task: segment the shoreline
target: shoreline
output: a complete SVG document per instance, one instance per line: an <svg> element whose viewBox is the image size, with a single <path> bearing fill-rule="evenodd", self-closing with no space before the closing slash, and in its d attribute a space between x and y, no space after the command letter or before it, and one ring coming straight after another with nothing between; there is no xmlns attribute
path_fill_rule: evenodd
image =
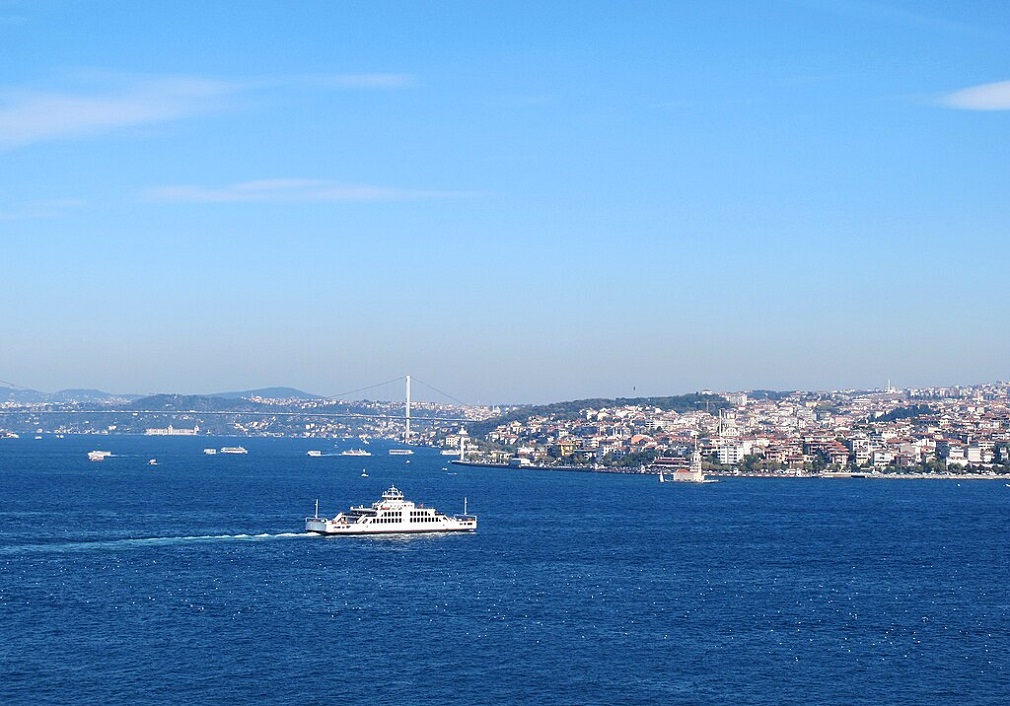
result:
<svg viewBox="0 0 1010 706"><path fill-rule="evenodd" d="M843 472L831 472L816 474L774 473L743 473L706 471L705 475L722 478L793 479L797 479L916 480L1002 480L1010 485L1010 474L989 474L969 473L965 474L949 473L907 473ZM658 475L658 472L606 467L528 465L474 461L463 461L455 459L449 462L454 465L485 468L495 468L521 470L566 471L636 475Z"/></svg>

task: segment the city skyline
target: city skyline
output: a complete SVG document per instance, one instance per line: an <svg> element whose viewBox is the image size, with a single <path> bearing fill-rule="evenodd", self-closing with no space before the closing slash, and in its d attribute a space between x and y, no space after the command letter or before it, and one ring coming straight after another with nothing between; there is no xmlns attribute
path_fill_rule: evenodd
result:
<svg viewBox="0 0 1010 706"><path fill-rule="evenodd" d="M566 2L544 4L348 2L155 4L0 1L0 37L8 59L0 69L0 223L5 261L0 379L46 392L83 387L119 393L243 390L284 385L326 396L411 372L472 404L674 395L700 390L812 390L969 385L1005 379L1010 341L1000 326L1005 300L999 250L1010 216L1003 190L1010 173L1005 147L1010 105L1010 72L1004 64L1010 6L981 0L926 9L910 1L788 0L694 4Z"/></svg>

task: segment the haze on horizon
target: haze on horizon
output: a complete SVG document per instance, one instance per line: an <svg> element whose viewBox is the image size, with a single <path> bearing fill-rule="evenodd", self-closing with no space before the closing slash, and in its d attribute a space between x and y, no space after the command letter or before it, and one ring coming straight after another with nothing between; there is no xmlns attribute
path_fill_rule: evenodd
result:
<svg viewBox="0 0 1010 706"><path fill-rule="evenodd" d="M1001 253L1010 220L1008 140L1010 133L1010 4L986 0L925 6L911 0L719 0L709 3L633 2L474 3L322 2L285 3L4 0L0 3L0 160L0 225L4 285L0 290L0 378L41 391L89 387L115 393L196 393L288 386L327 396L409 374L469 403L543 402L594 397L672 395L702 390L881 388L985 383L1007 378L1006 269Z"/></svg>

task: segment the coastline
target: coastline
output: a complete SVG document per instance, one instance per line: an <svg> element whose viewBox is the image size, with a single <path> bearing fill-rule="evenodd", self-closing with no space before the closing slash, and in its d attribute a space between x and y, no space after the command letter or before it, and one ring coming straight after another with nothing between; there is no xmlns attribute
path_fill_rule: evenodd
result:
<svg viewBox="0 0 1010 706"><path fill-rule="evenodd" d="M829 479L936 480L976 480L1003 481L1010 484L1010 475L970 473L885 473L852 471L848 472L828 472L816 474L804 473L743 473L707 471L706 475L720 478L795 479ZM602 467L568 466L533 464L518 465L514 464L476 461L464 461L453 459L450 464L470 467L552 471L568 471L598 473L613 473L639 475L657 475L659 473L649 470Z"/></svg>
<svg viewBox="0 0 1010 706"><path fill-rule="evenodd" d="M591 473L605 473L638 474L646 475L651 473L637 469L628 469L613 467L576 466L568 465L553 465L531 464L515 465L517 464L474 461L463 461L456 459L449 462L454 465L473 467L521 470L561 471Z"/></svg>

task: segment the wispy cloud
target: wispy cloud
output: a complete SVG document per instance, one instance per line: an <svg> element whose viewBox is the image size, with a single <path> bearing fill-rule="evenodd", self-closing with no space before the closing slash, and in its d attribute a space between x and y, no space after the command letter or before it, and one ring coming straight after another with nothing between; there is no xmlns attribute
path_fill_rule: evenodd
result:
<svg viewBox="0 0 1010 706"><path fill-rule="evenodd" d="M305 88L323 90L379 88L383 89L404 88L412 83L411 77L403 73L301 75L228 81L211 78L189 77L135 77L89 72L86 77L89 85L75 90L44 91L0 89L0 148L14 148L40 142L87 137L122 129L182 119L225 109L237 95L278 88Z"/></svg>
<svg viewBox="0 0 1010 706"><path fill-rule="evenodd" d="M78 199L55 199L51 200L40 201L23 204L13 208L0 207L0 222L45 218L54 218L62 216L69 211L81 208L86 205L85 201Z"/></svg>
<svg viewBox="0 0 1010 706"><path fill-rule="evenodd" d="M150 190L147 195L151 200L173 202L222 203L261 202L280 202L389 201L416 200L465 197L471 195L463 192L425 190L363 185L350 185L326 180L304 179L264 179L216 187L186 185L161 187Z"/></svg>
<svg viewBox="0 0 1010 706"><path fill-rule="evenodd" d="M221 81L189 78L159 78L138 81L128 86L93 93L81 92L8 92L0 98L0 147L17 147L39 142L89 136L123 128L174 120L220 108L224 97L236 90L233 85Z"/></svg>
<svg viewBox="0 0 1010 706"><path fill-rule="evenodd" d="M942 105L953 108L971 110L1010 110L1010 80L974 86L950 93L942 97L940 101Z"/></svg>

